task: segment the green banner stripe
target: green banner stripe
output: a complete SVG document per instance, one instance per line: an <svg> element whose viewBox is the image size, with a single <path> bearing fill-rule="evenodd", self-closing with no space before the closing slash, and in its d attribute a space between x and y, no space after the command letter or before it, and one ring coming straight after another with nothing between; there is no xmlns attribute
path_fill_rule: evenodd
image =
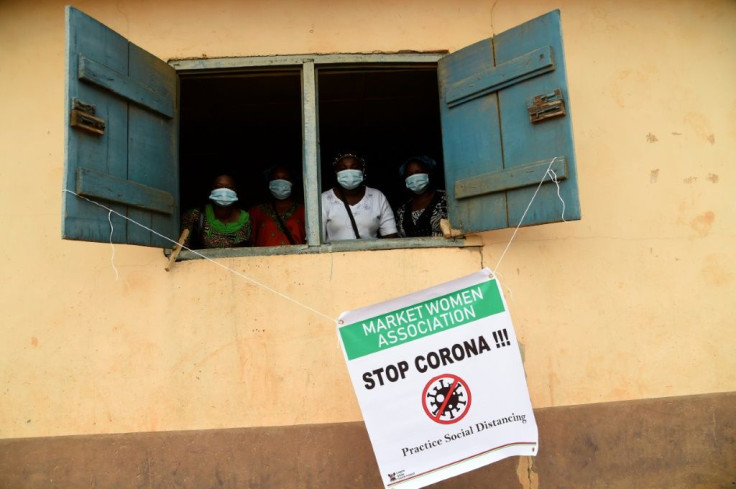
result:
<svg viewBox="0 0 736 489"><path fill-rule="evenodd" d="M446 294L442 296L341 327L339 331L349 360L357 358L394 347L484 318L504 311L503 302L494 279Z"/></svg>

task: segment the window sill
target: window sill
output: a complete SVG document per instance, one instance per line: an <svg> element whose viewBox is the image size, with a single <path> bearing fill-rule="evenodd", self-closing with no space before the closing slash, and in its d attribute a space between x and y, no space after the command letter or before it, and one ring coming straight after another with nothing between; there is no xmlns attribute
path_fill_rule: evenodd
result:
<svg viewBox="0 0 736 489"><path fill-rule="evenodd" d="M196 250L196 253L188 250L182 250L177 261L185 261L201 259L201 255L209 259L257 256L290 255L319 254L324 253L404 249L431 248L446 248L477 247L482 246L482 241L479 236L467 236L460 238L403 238L368 240L348 240L314 246L300 245L272 247L256 247ZM165 248L164 253L169 258L171 250Z"/></svg>

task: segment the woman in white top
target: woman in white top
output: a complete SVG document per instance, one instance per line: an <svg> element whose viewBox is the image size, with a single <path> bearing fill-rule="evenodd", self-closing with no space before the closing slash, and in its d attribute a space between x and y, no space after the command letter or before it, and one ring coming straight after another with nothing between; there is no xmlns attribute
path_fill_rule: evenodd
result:
<svg viewBox="0 0 736 489"><path fill-rule="evenodd" d="M393 212L384 194L375 188L367 187L363 183L365 164L361 158L353 154L341 154L336 157L333 164L338 185L322 193L322 220L323 240L328 241L355 239L370 239L399 237Z"/></svg>

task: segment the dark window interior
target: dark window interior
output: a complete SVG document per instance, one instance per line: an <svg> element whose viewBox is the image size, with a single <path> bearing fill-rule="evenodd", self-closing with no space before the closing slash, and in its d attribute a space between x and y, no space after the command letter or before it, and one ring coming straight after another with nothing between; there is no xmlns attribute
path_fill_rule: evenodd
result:
<svg viewBox="0 0 736 489"><path fill-rule="evenodd" d="M294 166L300 173L302 158L302 128L301 75L299 69L288 71L247 72L222 74L182 75L180 82L180 190L182 211L205 203L214 177L224 173L231 174L237 182L241 207L246 208L266 198L266 186L262 171L277 162L285 162Z"/></svg>
<svg viewBox="0 0 736 489"><path fill-rule="evenodd" d="M181 76L180 173L182 210L201 205L206 201L211 180L220 173L232 174L238 183L241 206L245 208L268 198L263 170L277 163L289 163L301 176L302 164L302 121L301 76L299 68L282 70L246 71L235 73L209 73ZM442 153L436 66L408 67L361 66L348 68L340 67L320 67L317 72L319 145L322 181L320 191L333 187L334 179L331 162L337 152L357 152L367 160L366 183L383 191L395 208L409 196L398 174L398 168L405 159L415 154L427 154L441 163ZM445 188L440 166L438 188Z"/></svg>
<svg viewBox="0 0 736 489"><path fill-rule="evenodd" d="M364 68L352 70L323 68L318 73L319 119L320 150L322 162L322 189L328 189L334 185L334 173L331 165L336 152L355 151L366 159L366 185L381 189L395 208L409 197L397 170L402 162L412 155L426 154L441 163L442 153L436 66L422 68L414 67L377 69L369 70ZM443 180L441 170L437 176ZM440 189L445 185L439 182Z"/></svg>

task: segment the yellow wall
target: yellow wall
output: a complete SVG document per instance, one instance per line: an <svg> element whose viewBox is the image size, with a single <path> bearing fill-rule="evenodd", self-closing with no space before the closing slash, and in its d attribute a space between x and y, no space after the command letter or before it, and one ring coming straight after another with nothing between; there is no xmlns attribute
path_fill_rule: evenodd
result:
<svg viewBox="0 0 736 489"><path fill-rule="evenodd" d="M74 5L164 59L207 56L457 49L559 7L562 14L583 220L520 230L498 269L525 356L525 363L533 405L540 407L736 390L736 306L736 200L734 196L736 137L736 4L732 1L612 2L565 1L376 1L359 4L347 1L151 2L79 2ZM203 260L179 264L168 274L161 250L124 246L112 246L60 240L60 220L64 119L64 11L62 2L3 1L0 5L0 277L0 438L77 434L281 425L361 420L331 321ZM512 230L482 233L483 248L405 250L225 259L223 264L268 285L327 316L426 287L497 263Z"/></svg>

